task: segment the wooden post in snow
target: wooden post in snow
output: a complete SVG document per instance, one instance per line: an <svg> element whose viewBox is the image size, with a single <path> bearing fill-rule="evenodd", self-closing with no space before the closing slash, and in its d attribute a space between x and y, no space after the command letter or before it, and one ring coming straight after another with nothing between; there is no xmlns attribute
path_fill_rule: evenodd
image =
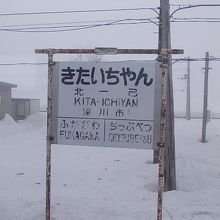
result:
<svg viewBox="0 0 220 220"><path fill-rule="evenodd" d="M209 54L210 53L206 52L205 62L205 66L204 70L205 68L204 85L204 90L203 107L203 112L202 129L202 136L201 141L202 143L206 143L207 142L206 139L206 131L207 119L207 115L208 99L208 77L209 69L212 69L210 68L209 67Z"/></svg>
<svg viewBox="0 0 220 220"><path fill-rule="evenodd" d="M52 118L52 90L53 62L53 55L52 53L48 53L48 89L47 108L47 129L46 148L46 216L46 220L50 220L51 218L50 210L51 208L50 196L51 192L51 141L53 140L52 135L52 124L51 126Z"/></svg>
<svg viewBox="0 0 220 220"><path fill-rule="evenodd" d="M187 63L187 78L186 76L187 84L187 89L186 93L187 91L186 98L186 119L189 120L191 119L191 114L190 99L190 59L188 56Z"/></svg>
<svg viewBox="0 0 220 220"><path fill-rule="evenodd" d="M158 191L157 212L157 220L162 220L162 208L163 202L164 182L164 168L165 164L164 157L164 150L166 141L166 137L167 115L166 117L167 112L168 102L167 98L168 88L168 70L169 66L168 65L169 59L168 54L168 50L164 49L161 50L162 64L161 63L162 72L161 93L161 108L160 129L160 137L158 145L159 147L159 165L158 186Z"/></svg>

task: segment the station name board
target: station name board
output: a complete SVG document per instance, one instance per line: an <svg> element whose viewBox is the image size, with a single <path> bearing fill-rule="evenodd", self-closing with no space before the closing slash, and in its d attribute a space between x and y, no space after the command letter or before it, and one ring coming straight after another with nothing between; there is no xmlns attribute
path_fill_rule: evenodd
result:
<svg viewBox="0 0 220 220"><path fill-rule="evenodd" d="M121 62L56 62L53 71L53 85L52 94L53 92L52 103L53 108L52 115L52 128L54 140L54 144L80 145L110 147L120 147L135 148L152 149L156 148L157 135L159 127L160 90L161 82L160 69L157 62L149 61L123 61Z"/></svg>

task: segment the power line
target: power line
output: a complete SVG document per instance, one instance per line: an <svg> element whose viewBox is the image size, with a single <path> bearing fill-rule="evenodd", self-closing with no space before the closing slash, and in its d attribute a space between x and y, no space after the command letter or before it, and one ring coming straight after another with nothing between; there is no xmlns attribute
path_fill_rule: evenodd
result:
<svg viewBox="0 0 220 220"><path fill-rule="evenodd" d="M90 25L86 24L82 25L70 25L54 26L47 26L39 27L41 26L35 27L29 27L21 28L9 29L5 29L3 30L16 31L22 31L31 30L46 29L50 29L67 28L77 28L92 27L96 25L103 25L112 24L112 26L115 22L115 24L119 24L118 22L131 21L139 21L143 19L122 19L124 20L119 20L121 21L114 20L111 22L103 24L94 24ZM119 23L122 24L128 24L126 23Z"/></svg>
<svg viewBox="0 0 220 220"><path fill-rule="evenodd" d="M48 65L48 63L46 62L20 62L16 63L0 63L0 66L13 66L28 65ZM172 61L176 63L177 62L193 61L202 62L206 60L206 58L179 58L177 59L173 58ZM220 57L211 57L210 55L209 61L220 61Z"/></svg>
<svg viewBox="0 0 220 220"><path fill-rule="evenodd" d="M171 22L218 22L220 21L220 17L218 18L213 18L215 17L211 18L211 17L209 18L205 17L201 17L187 18L183 17L185 18L172 18Z"/></svg>
<svg viewBox="0 0 220 220"><path fill-rule="evenodd" d="M170 4L171 7L182 7L189 6L189 4Z"/></svg>
<svg viewBox="0 0 220 220"><path fill-rule="evenodd" d="M155 22L150 19L120 19L122 20L117 20L107 23L99 24L85 25L73 26L75 25L63 26L44 27L21 28L14 29L2 28L1 27L0 31L13 32L36 33L40 33L57 32L63 32L74 31L79 30L88 29L105 26L118 25L133 25L151 23L157 25L158 25L157 22ZM53 30L36 30L37 29L45 29L45 28L50 29L54 29L63 28L65 29ZM127 21L134 21L132 22L125 22ZM32 29L36 29L34 30L30 30Z"/></svg>
<svg viewBox="0 0 220 220"><path fill-rule="evenodd" d="M62 14L81 13L85 13L104 12L111 12L130 11L134 11L147 10L151 10L158 14L159 16L158 8L156 7L141 7L137 8L125 8L107 9L100 9L82 10L75 10L57 11L49 11L33 12L29 12L11 13L0 13L0 16L18 16L35 15L39 15L58 14ZM196 5L178 4L170 4L170 6L178 6L179 8L173 11L171 15L169 16L171 16L178 11L190 8L201 7L219 7L220 5L220 4L200 4Z"/></svg>
<svg viewBox="0 0 220 220"><path fill-rule="evenodd" d="M38 27L32 27L31 24L27 25L16 25L0 26L0 31L13 32L23 32L28 33L32 32L32 33L53 32L65 32L78 30L95 28L96 27L106 26L119 25L130 25L141 24L152 23L156 25L158 25L158 23L154 21L152 20L154 19L122 19L120 20L105 20L107 21L111 21L107 23L94 24L88 25L90 24L76 25L65 25L63 24L80 23L84 23L82 22L70 22L41 24L40 23ZM196 18L198 19L190 18L174 18L170 21L173 23L201 23L216 23L220 22L220 18L208 18L210 19L202 18ZM62 24L64 25L56 26L45 26L47 25L49 25ZM41 30L43 29L60 29L58 30ZM24 27L22 28L9 28L11 27ZM134 21L132 22L126 22L128 21ZM34 26L38 24L32 24ZM61 28L65 28L66 29L61 29ZM103 22L105 21L101 21L99 22ZM4 27L6 28L1 28Z"/></svg>
<svg viewBox="0 0 220 220"><path fill-rule="evenodd" d="M93 21L84 21L74 22L52 23L31 24L17 25L8 25L0 26L0 31L11 32L39 33L60 32L76 31L77 30L89 29L103 26L118 25L132 25L150 23L154 24L158 26L158 22L153 20L159 18L155 18L139 19L127 19L113 20ZM151 8L144 7L140 8L129 8L107 9L103 9L81 10L55 11L34 12L14 13L4 13L0 14L0 16L7 16L28 15L32 15L53 14L76 13L83 13L106 12L130 11L149 10L153 10L158 14L157 8ZM213 22L214 23L220 22L220 18L173 18L170 22L181 23L179 22L192 23L205 23L205 22L209 23ZM173 11L173 12L170 16L172 18L173 14L180 10L197 7L208 7L212 6L213 7L220 6L220 4L211 4L189 5L180 5L172 4L172 6L179 6L179 8ZM69 25L72 24L78 24L83 24L81 25ZM37 27L30 27L32 26L39 26ZM46 26L48 27L41 27ZM20 27L22 28L15 28Z"/></svg>
<svg viewBox="0 0 220 220"><path fill-rule="evenodd" d="M153 18L126 18L118 20L98 20L80 21L74 21L64 22L42 23L24 24L3 25L0 25L0 28L9 28L24 27L29 27L27 28L23 28L17 30L34 29L49 28L70 27L81 27L91 24L93 25L97 23L108 23L118 21L122 22L125 21L142 21L147 19L152 21L159 18L155 17L151 17ZM216 18L208 17L200 17L178 18L174 17L176 18L172 18L171 22L178 22L191 21L193 22L198 20L199 21L205 22L206 21L214 21L212 22L219 21L220 19L220 17ZM72 26L74 25L68 26L61 26L64 25L69 25L72 24L82 24L84 25ZM54 26L56 25L62 25L60 26ZM48 24L48 27L43 27L46 26L47 26ZM14 29L12 30L16 30L18 29ZM39 27L34 27L37 26Z"/></svg>
<svg viewBox="0 0 220 220"><path fill-rule="evenodd" d="M50 26L59 25L76 24L89 24L104 23L108 23L118 21L122 21L120 22L127 21L136 21L149 19L150 20L158 19L155 17L151 17L153 18L126 18L115 20L117 19L111 20L98 20L80 21L75 21L63 22L41 23L26 24L22 24L4 25L0 25L0 28L4 28L19 27L27 27L44 26L48 25Z"/></svg>
<svg viewBox="0 0 220 220"><path fill-rule="evenodd" d="M192 61L193 62L202 62L206 61L206 58L180 58L176 59L174 58L172 59L173 63L174 64L178 62ZM209 61L218 61L219 62L220 61L220 57L211 57L210 56Z"/></svg>
<svg viewBox="0 0 220 220"><path fill-rule="evenodd" d="M173 17L171 21L172 22L178 22L193 23L200 23L198 22L208 23L213 22L211 23L220 22L220 17L189 17L177 18Z"/></svg>
<svg viewBox="0 0 220 220"><path fill-rule="evenodd" d="M28 65L46 65L49 63L43 63L45 62L40 63L28 62L21 62L19 63L0 63L0 66L13 66Z"/></svg>
<svg viewBox="0 0 220 220"><path fill-rule="evenodd" d="M170 22L175 23L219 23L220 21L220 20L173 20Z"/></svg>
<svg viewBox="0 0 220 220"><path fill-rule="evenodd" d="M50 11L34 12L30 12L12 13L0 13L0 16L18 16L35 15L40 15L57 14L63 14L80 13L86 13L109 12L129 11L135 11L148 10L152 10L158 14L157 9L157 8L142 7L140 8L128 8L104 9L100 9L82 10L76 10L58 11Z"/></svg>
<svg viewBox="0 0 220 220"><path fill-rule="evenodd" d="M177 18L174 17L173 19L184 20L197 20L201 19L208 20L216 20L220 19L220 17L187 17L179 18L175 17Z"/></svg>
<svg viewBox="0 0 220 220"><path fill-rule="evenodd" d="M193 8L200 7L220 7L220 4L198 4L196 5L190 5L182 7L180 7L172 12L170 15L171 18L177 11Z"/></svg>
<svg viewBox="0 0 220 220"><path fill-rule="evenodd" d="M0 29L2 27L7 27L5 28L12 27L20 27L25 26L23 27L28 26L38 26L53 25L71 24L79 24L94 23L109 22L116 21L114 20L90 20L88 21L74 21L62 22L58 22L42 23L35 23L31 24L33 23L27 24L21 24L5 25L0 25ZM127 19L129 18L124 18Z"/></svg>
<svg viewBox="0 0 220 220"><path fill-rule="evenodd" d="M117 24L117 23L102 24L92 25L88 26L88 25L76 27L76 28L63 29L57 30L40 30L42 31L37 30L33 31L29 30L28 32L28 30L24 30L20 29L21 30L7 29L0 29L0 31L13 32L18 32L22 33L20 32L27 33L41 33L58 32L64 32L75 31L79 30L90 29L98 27L106 26L121 25L134 25L141 24L152 23L150 22L145 21L141 22L133 22L121 23ZM53 28L61 28L59 27L50 27Z"/></svg>

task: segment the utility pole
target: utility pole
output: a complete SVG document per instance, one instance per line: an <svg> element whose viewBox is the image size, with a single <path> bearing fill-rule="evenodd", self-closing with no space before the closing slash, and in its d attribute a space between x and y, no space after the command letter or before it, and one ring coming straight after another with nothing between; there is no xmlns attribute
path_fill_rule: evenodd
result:
<svg viewBox="0 0 220 220"><path fill-rule="evenodd" d="M186 119L189 120L191 119L191 115L190 100L190 59L188 56L187 65L187 78L186 76L187 84L187 88L186 103Z"/></svg>
<svg viewBox="0 0 220 220"><path fill-rule="evenodd" d="M169 55L168 60L168 74L167 97L166 120L167 121L166 126L166 138L164 152L164 162L165 160L164 169L164 191L170 191L176 189L176 180L175 157L175 148L174 125L174 118L173 95L172 74L171 59L171 55ZM170 19L169 4L169 0L160 0L160 5L159 28L159 37L158 48L159 50L164 49L171 49L170 28ZM154 151L154 164L159 162L158 157L159 159L159 151ZM158 59L161 61L161 57L159 55Z"/></svg>
<svg viewBox="0 0 220 220"><path fill-rule="evenodd" d="M201 141L202 143L206 143L207 142L206 139L206 131L207 119L207 115L208 99L208 77L209 69L212 69L210 68L209 67L209 54L210 53L206 52L205 63L205 68L202 69L205 69L204 84L204 91L203 108L203 112L202 129L202 137Z"/></svg>

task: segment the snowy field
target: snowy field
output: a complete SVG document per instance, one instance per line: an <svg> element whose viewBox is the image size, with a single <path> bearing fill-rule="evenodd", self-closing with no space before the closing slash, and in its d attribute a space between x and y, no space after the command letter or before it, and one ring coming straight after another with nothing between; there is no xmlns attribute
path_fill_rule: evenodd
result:
<svg viewBox="0 0 220 220"><path fill-rule="evenodd" d="M59 220L156 220L157 186L158 165L152 165L152 151L128 149L52 145L52 220ZM45 159L46 113L40 113L30 117L24 121L16 122L9 116L0 121L0 220L43 220L45 207ZM197 119L189 121L182 119L176 119L176 155L177 177L177 191L164 193L163 220L220 220L220 120L211 120L207 130L208 143L202 144L199 140L201 136L201 120Z"/></svg>

